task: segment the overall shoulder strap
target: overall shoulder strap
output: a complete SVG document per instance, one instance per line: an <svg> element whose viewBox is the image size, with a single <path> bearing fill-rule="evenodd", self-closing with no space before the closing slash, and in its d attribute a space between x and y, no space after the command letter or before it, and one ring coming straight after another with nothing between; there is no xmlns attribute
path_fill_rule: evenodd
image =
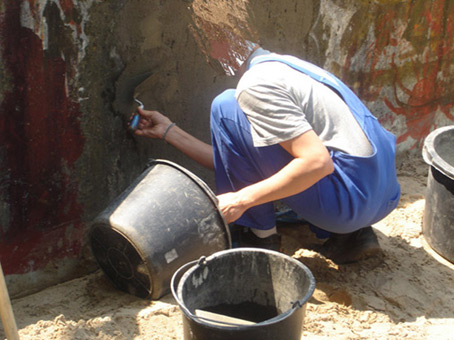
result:
<svg viewBox="0 0 454 340"><path fill-rule="evenodd" d="M373 117L371 113L351 89L346 86L341 80L327 71L315 65L292 56L285 56L272 53L270 54L256 57L252 60L250 67L257 64L265 62L274 61L281 62L309 76L315 80L320 82L332 88L337 91L355 116L361 127L363 127L364 116L369 116Z"/></svg>

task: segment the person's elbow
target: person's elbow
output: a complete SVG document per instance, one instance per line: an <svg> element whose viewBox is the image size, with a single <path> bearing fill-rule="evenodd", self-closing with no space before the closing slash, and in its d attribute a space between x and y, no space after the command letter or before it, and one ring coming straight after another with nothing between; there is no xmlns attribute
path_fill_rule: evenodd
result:
<svg viewBox="0 0 454 340"><path fill-rule="evenodd" d="M316 170L320 177L320 179L325 177L333 173L334 171L334 164L328 152L324 152L316 158L318 158L316 164L317 170Z"/></svg>
<svg viewBox="0 0 454 340"><path fill-rule="evenodd" d="M327 176L333 173L334 171L334 164L331 158L329 156L328 158L325 162L324 169L325 176Z"/></svg>

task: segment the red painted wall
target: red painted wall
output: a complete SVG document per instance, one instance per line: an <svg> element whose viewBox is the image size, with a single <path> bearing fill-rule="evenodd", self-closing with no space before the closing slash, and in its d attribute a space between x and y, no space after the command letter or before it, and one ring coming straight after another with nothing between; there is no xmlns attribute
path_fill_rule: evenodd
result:
<svg viewBox="0 0 454 340"><path fill-rule="evenodd" d="M0 20L0 36L2 48L2 55L8 87L4 94L0 109L0 133L1 171L0 185L1 197L6 198L9 206L9 216L3 216L0 232L0 258L5 274L17 274L42 269L51 262L64 258L77 256L80 252L82 228L80 219L81 207L77 200L78 184L72 176L76 162L81 155L84 145L84 137L81 132L80 123L81 114L79 105L70 99L67 80L71 75L70 55L65 51L59 50L59 46L50 46L43 51L43 40L31 30L21 25L21 1L6 1L4 5L4 12ZM72 1L61 2L67 11L71 11Z"/></svg>

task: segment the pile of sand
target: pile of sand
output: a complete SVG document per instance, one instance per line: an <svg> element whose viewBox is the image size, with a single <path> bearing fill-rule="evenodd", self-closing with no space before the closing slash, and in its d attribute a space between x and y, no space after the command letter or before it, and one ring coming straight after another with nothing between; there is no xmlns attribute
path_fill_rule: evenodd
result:
<svg viewBox="0 0 454 340"><path fill-rule="evenodd" d="M281 228L286 253L298 259L308 266L316 278L317 288L308 304L303 335L306 339L453 339L454 311L454 265L442 259L427 246L421 231L427 168L420 160L414 160L398 170L403 195L398 208L387 218L375 225L384 253L383 257L367 260L353 265L337 266L317 253L303 248L317 241L304 225ZM76 339L182 339L182 326L181 313L170 295L159 301L143 300L114 289L101 271L91 275L50 288L36 294L12 301L21 339L25 340Z"/></svg>

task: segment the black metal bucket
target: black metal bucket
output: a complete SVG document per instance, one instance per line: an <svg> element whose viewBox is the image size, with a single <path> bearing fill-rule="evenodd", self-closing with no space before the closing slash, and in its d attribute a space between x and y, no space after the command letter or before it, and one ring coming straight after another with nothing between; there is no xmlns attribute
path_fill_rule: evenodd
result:
<svg viewBox="0 0 454 340"><path fill-rule="evenodd" d="M314 292L315 280L309 269L300 262L284 254L274 251L251 248L239 248L218 252L208 257L187 264L179 269L173 276L171 286L172 292L183 313L184 340L231 340L270 340L275 339L300 340L301 337L307 302ZM211 311L216 315L222 318L212 318Z"/></svg>
<svg viewBox="0 0 454 340"><path fill-rule="evenodd" d="M429 245L438 253L449 261L454 262L454 126L447 126L435 130L428 135L424 142L423 153L424 160L430 165L428 177L423 224L423 234Z"/></svg>
<svg viewBox="0 0 454 340"><path fill-rule="evenodd" d="M170 283L173 273L186 262L232 247L228 226L217 207L216 197L205 183L189 171L174 163L163 160L153 160L145 171L97 217L92 225L89 237L93 254L100 267L117 288L140 297L156 299L170 292Z"/></svg>

